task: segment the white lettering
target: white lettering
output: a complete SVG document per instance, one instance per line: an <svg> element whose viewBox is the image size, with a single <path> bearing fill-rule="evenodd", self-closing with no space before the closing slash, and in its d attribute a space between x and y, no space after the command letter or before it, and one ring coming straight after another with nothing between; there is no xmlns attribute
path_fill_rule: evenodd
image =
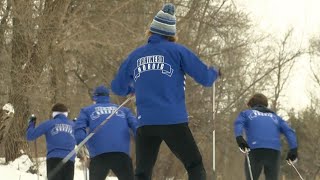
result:
<svg viewBox="0 0 320 180"><path fill-rule="evenodd" d="M163 70L164 66L164 64L161 64L161 65L160 69Z"/></svg>
<svg viewBox="0 0 320 180"><path fill-rule="evenodd" d="M51 134L54 135L58 134L59 133L67 133L71 135L72 137L73 135L73 130L71 125L67 124L56 124L54 128L51 130Z"/></svg>
<svg viewBox="0 0 320 180"><path fill-rule="evenodd" d="M173 70L170 64L164 62L164 56L160 55L151 55L153 56L148 56L142 57L137 60L137 66L134 71L134 79L135 81L139 78L141 73L143 73L147 71L156 70L162 71L161 73L171 77L173 73Z"/></svg>

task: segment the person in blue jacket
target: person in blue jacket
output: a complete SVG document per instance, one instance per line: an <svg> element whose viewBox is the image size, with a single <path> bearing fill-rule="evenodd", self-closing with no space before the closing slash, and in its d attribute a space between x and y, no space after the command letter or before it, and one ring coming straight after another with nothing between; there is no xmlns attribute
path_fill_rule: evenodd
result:
<svg viewBox="0 0 320 180"><path fill-rule="evenodd" d="M266 180L276 180L279 178L281 142L280 135L284 134L290 147L286 160L293 163L297 161L298 154L297 151L298 146L296 136L294 130L279 116L274 112L268 108L268 100L266 96L260 93L255 93L250 99L247 104L250 109L240 112L240 113L234 123L234 131L237 143L241 151L249 154L249 156L253 180L258 180L263 168ZM245 163L245 173L248 180L250 180L250 176L247 161ZM245 131L247 141L243 137L243 131Z"/></svg>
<svg viewBox="0 0 320 180"><path fill-rule="evenodd" d="M88 149L90 157L89 174L89 179L98 180L104 180L108 174L111 169L119 180L133 180L133 168L130 156L130 128L135 136L137 126L137 122L135 117L128 108L122 107L108 120L108 122L101 127L88 141L86 145ZM100 125L110 114L116 110L119 106L110 102L109 95L109 90L104 86L99 86L94 90L93 97L94 104L86 107L82 108L75 124L75 136L78 144L85 139L87 135Z"/></svg>
<svg viewBox="0 0 320 180"><path fill-rule="evenodd" d="M26 136L28 141L34 140L43 135L45 135L46 140L47 152L47 157L46 161L47 171L48 180L73 180L74 176L74 167L75 155L60 169L54 174L50 174L55 168L75 147L76 143L74 135L74 123L68 119L68 108L64 104L58 103L52 107L52 119L45 121L35 128L36 120L36 116L31 116L28 121L29 121L29 125L27 129L27 133Z"/></svg>
<svg viewBox="0 0 320 180"><path fill-rule="evenodd" d="M173 4L168 3L157 13L153 20L147 33L148 39L148 43L134 50L121 65L111 85L114 93L121 96L125 96L134 93L136 97L137 115L139 126L136 139L136 163L135 178L138 180L150 180L152 176L152 171L157 158L158 153L162 140L166 143L170 149L184 165L189 175L189 180L202 180L206 179L206 174L198 147L188 126L188 117L185 100L185 82L187 74L200 84L207 87L212 86L214 81L218 78L219 73L215 68L206 66L194 53L184 46L177 43L175 8Z"/></svg>

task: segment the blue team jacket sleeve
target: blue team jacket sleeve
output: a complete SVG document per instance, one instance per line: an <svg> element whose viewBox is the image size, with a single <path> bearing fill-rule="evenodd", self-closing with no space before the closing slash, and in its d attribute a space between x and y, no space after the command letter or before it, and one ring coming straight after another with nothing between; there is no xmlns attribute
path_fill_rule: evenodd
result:
<svg viewBox="0 0 320 180"><path fill-rule="evenodd" d="M189 75L197 82L204 86L208 87L212 86L214 81L218 78L218 72L215 68L211 67L209 67L202 62L195 54L188 49L184 47L180 50L183 51L180 53L181 57L181 61L182 69Z"/></svg>
<svg viewBox="0 0 320 180"><path fill-rule="evenodd" d="M236 119L234 123L234 131L235 137L240 136L242 136L243 132L243 128L244 128L246 122L246 118L243 116L245 115L244 112L241 112Z"/></svg>
<svg viewBox="0 0 320 180"><path fill-rule="evenodd" d="M129 56L128 59L123 62L120 67L116 76L112 82L111 84L111 88L114 93L120 96L125 96L129 94L134 92L134 88L132 86L133 78L129 75L128 70Z"/></svg>
<svg viewBox="0 0 320 180"><path fill-rule="evenodd" d="M138 123L136 118L134 114L128 109L127 112L127 118L128 124L132 131L135 136L136 134L136 132L138 127Z"/></svg>
<svg viewBox="0 0 320 180"><path fill-rule="evenodd" d="M31 141L36 139L47 132L50 127L50 122L48 121L46 121L42 123L36 128L35 127L35 122L30 122L28 127L27 130L27 141Z"/></svg>
<svg viewBox="0 0 320 180"><path fill-rule="evenodd" d="M298 144L297 146L297 140L295 132L287 123L287 122L280 118L279 122L281 134L282 132L285 136L289 145L290 149L292 149L297 148Z"/></svg>
<svg viewBox="0 0 320 180"><path fill-rule="evenodd" d="M88 123L89 118L83 109L80 112L80 113L75 123L75 135L76 143L78 144L86 138L87 134L86 128L90 125Z"/></svg>

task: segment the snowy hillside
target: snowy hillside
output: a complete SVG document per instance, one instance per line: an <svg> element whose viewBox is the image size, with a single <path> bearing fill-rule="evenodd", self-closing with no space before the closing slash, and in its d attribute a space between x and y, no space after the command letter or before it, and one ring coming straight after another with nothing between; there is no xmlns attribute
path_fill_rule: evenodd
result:
<svg viewBox="0 0 320 180"><path fill-rule="evenodd" d="M30 159L26 155L22 155L22 156L18 158L14 161L9 163L8 165L4 165L4 161L2 158L0 161L0 179L3 180L37 180L37 175L29 172L28 171L33 164ZM79 162L79 159L76 159L74 179L79 180L83 180L85 179L84 174L83 167L82 163ZM39 172L40 176L39 180L45 180L46 170L45 158L40 158L39 161ZM115 177L109 177L105 179L108 180L117 180L117 178Z"/></svg>

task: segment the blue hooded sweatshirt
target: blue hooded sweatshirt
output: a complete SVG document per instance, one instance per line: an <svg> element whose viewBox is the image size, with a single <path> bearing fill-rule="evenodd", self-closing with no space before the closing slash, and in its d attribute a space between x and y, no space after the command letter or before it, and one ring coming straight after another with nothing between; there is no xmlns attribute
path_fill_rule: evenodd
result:
<svg viewBox="0 0 320 180"><path fill-rule="evenodd" d="M109 121L100 128L89 140L86 145L88 149L91 158L104 153L113 152L122 152L128 154L130 157L130 127L135 135L137 127L137 122L135 117L128 108L123 107L118 110L116 114L111 117ZM106 119L114 110L118 108L118 105L109 102L109 97L105 96L94 96L95 104L82 108L76 122L75 129L75 136L78 144L90 133Z"/></svg>
<svg viewBox="0 0 320 180"><path fill-rule="evenodd" d="M291 149L297 148L297 141L296 136L294 131L283 119L273 112L269 111L270 112L261 111L254 109L249 109L241 112L238 116L234 123L234 130L235 136L242 136L243 130L245 130L246 135L248 144L251 149L263 148L272 149L280 151L281 149L281 142L280 135L284 134L286 138Z"/></svg>
<svg viewBox="0 0 320 180"><path fill-rule="evenodd" d="M112 89L114 93L121 96L125 96L134 92L136 97L137 115L139 122L139 126L148 125L163 125L184 123L188 121L188 116L185 101L185 84L186 74L190 75L195 81L206 87L212 86L218 75L218 71L211 67L206 66L195 54L185 47L179 44L167 40L165 36L154 34L149 37L148 43L132 52L120 67L118 73L112 83Z"/></svg>
<svg viewBox="0 0 320 180"><path fill-rule="evenodd" d="M75 147L76 143L74 135L74 123L70 120L63 114L58 114L52 119L46 121L42 123L35 129L35 122L30 122L27 131L27 140L30 141L34 140L44 134L46 138L47 154L47 159L52 158L65 158ZM75 158L75 154L70 160L74 162Z"/></svg>

